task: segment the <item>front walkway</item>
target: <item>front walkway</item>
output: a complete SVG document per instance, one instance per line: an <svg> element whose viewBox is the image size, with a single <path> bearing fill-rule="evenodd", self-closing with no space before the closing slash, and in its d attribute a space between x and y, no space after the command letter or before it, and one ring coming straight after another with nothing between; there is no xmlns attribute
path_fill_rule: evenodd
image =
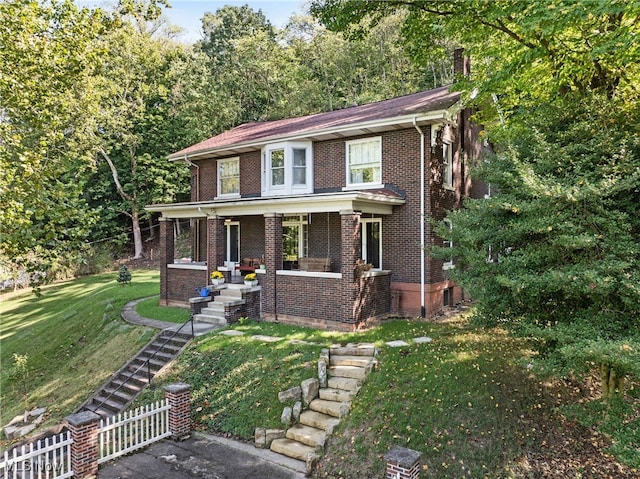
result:
<svg viewBox="0 0 640 479"><path fill-rule="evenodd" d="M101 466L98 475L99 479L190 479L194 478L207 479L304 479L305 464L264 449L257 449L253 445L200 433L192 433L191 439L181 442L165 440L152 445L137 453L112 461Z"/></svg>
<svg viewBox="0 0 640 479"><path fill-rule="evenodd" d="M121 313L122 318L127 322L131 324L165 330L166 329L174 331L181 327L183 323L179 323L167 322L143 317L137 313L136 308L137 304L149 298L142 298L132 301L131 301L124 306ZM194 321L193 325L194 329L194 335L198 336L206 334L213 330L221 328L220 325ZM190 333L191 329L187 326L185 332Z"/></svg>

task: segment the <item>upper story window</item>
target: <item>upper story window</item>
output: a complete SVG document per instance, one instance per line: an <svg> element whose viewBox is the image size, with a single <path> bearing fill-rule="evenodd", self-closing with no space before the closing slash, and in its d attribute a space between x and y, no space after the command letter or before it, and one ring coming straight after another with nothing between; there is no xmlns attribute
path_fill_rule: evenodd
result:
<svg viewBox="0 0 640 479"><path fill-rule="evenodd" d="M312 142L284 142L265 146L263 150L262 196L277 195L313 193Z"/></svg>
<svg viewBox="0 0 640 479"><path fill-rule="evenodd" d="M453 145L447 142L443 142L442 146L443 156L443 186L448 189L453 189Z"/></svg>
<svg viewBox="0 0 640 479"><path fill-rule="evenodd" d="M218 161L218 172L217 176L218 180L218 196L231 196L240 194L240 169L239 164L240 160L239 157L228 159Z"/></svg>
<svg viewBox="0 0 640 479"><path fill-rule="evenodd" d="M376 137L357 140L346 141L346 168L347 186L373 185L377 185L381 184L381 170L382 158L381 137Z"/></svg>

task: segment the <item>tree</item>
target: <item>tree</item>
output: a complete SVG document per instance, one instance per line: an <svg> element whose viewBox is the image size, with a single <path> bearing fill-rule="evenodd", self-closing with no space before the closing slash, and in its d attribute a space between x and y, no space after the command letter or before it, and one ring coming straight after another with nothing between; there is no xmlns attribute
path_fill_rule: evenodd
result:
<svg viewBox="0 0 640 479"><path fill-rule="evenodd" d="M174 61L184 67L183 60L189 56L182 46L171 42L153 39L147 32L138 30L126 22L103 38L106 52L101 78L102 107L95 123L94 144L98 165L94 179L92 202L101 206L106 215L113 216L115 212L128 218L132 228L134 247L134 258L141 258L144 249L140 222L146 217L145 204L175 201L188 185L186 165L166 162L166 152L184 146L189 137L180 123L180 100L174 87L182 73L172 67Z"/></svg>
<svg viewBox="0 0 640 479"><path fill-rule="evenodd" d="M492 2L481 0L364 2L357 0L314 1L312 8L330 27L362 32L350 24L367 19L375 24L398 8L408 13L402 29L407 47L418 61L445 39L455 40L473 57L473 76L456 84L466 92L465 98L483 109L477 117L486 123L486 138L492 142L496 152L472 171L472 175L491 184L493 196L486 200L466 200L463 210L448 214L454 230L440 224L439 234L452 237L457 261L451 276L479 301L476 319L491 324L502 324L533 339L549 364L577 367L600 366L604 396L621 392L624 373L639 372L640 326L637 322L640 296L639 258L640 228L637 212L640 169L638 92L640 84L640 47L636 39L640 31L640 2L559 1L555 2ZM451 250L433 248L433 254L444 258Z"/></svg>
<svg viewBox="0 0 640 479"><path fill-rule="evenodd" d="M87 154L86 143L88 120L97 107L94 78L100 51L95 42L107 24L100 10L79 9L70 1L43 3L33 0L8 0L0 4L0 255L11 263L20 265L33 273L31 277L37 283L47 277L41 274L62 256L81 251L87 235L97 218L82 196L84 173L91 163L91 156Z"/></svg>

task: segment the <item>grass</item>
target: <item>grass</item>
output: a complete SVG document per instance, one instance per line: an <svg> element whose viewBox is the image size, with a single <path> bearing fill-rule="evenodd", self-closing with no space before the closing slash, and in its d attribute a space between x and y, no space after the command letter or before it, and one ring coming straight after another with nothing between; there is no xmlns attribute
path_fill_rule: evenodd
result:
<svg viewBox="0 0 640 479"><path fill-rule="evenodd" d="M145 318L158 319L169 322L180 323L186 322L189 318L190 313L188 309L177 307L167 307L159 305L159 295L145 299L136 305L136 312Z"/></svg>
<svg viewBox="0 0 640 479"><path fill-rule="evenodd" d="M116 281L117 273L105 273L43 288L41 298L29 292L5 296L0 304L0 332L2 373L0 379L0 420L3 425L27 408L48 407L48 418L45 425L56 424L86 400L93 390L118 369L146 343L157 331L129 325L120 318L120 311L128 301L158 293L159 275L157 271L134 270L132 285L123 287ZM16 356L26 358L24 371L18 367Z"/></svg>
<svg viewBox="0 0 640 479"><path fill-rule="evenodd" d="M592 438L557 412L558 408L575 401L575 393L569 384L538 379L521 362L529 353L525 342L513 339L500 330L480 330L459 319L442 324L408 321L389 321L370 331L354 334L331 333L282 325L250 322L233 328L247 333L239 338L215 334L202 337L183 354L175 366L157 385L182 380L192 385L192 414L196 429L252 441L255 427L279 428L283 405L278 402L278 392L316 375L316 362L321 348L334 343L373 342L381 349L379 370L370 375L348 414L328 442L325 456L314 474L316 478L351 478L382 477L385 473L383 455L397 444L423 453L424 478L495 478L540 477L547 461L558 460L578 471L582 466L582 441L590 442ZM285 339L275 344L251 340L251 334L275 335ZM393 349L384 343L391 339L405 339L410 345ZM139 400L143 403L162 396L162 388L158 387ZM428 335L434 342L416 345L411 338ZM557 460L549 457L550 450L565 453ZM316 344L289 343L293 339L312 342ZM548 475L544 477L572 477L565 471L559 476ZM537 457L543 465L534 463Z"/></svg>
<svg viewBox="0 0 640 479"><path fill-rule="evenodd" d="M637 380L629 381L625 400L606 408L586 382L565 378L545 380L526 367L529 352L526 342L509 337L504 331L475 328L462 317L442 323L400 320L384 321L380 326L364 332L348 334L271 323L243 322L232 327L246 334L234 337L213 333L196 339L167 373L137 399L138 405L163 396L162 384L181 380L192 385L192 414L196 430L252 441L255 427L280 428L281 405L277 393L316 375L316 362L321 349L335 343L374 342L380 350L378 370L370 375L349 412L327 444L326 452L313 476L317 478L366 478L383 476L384 454L397 444L422 452L423 478L482 478L639 477L640 457L640 387ZM0 303L2 351L1 406L3 422L23 411L23 394L29 407L48 406L51 422L58 423L155 333L147 329L129 326L119 319L120 308L129 300L158 294L158 272L133 271L133 285L122 287L115 281L116 273L100 275L46 288L42 299L26 294L7 299ZM184 321L189 313L182 309L159 307L155 298L143 301L137 312L154 319ZM12 354L27 356L27 369L23 379ZM282 337L282 341L271 343L250 338L256 334ZM403 339L410 344L399 348L387 347L386 340ZM417 344L411 338L431 336L431 343ZM624 467L611 457L611 453L629 465Z"/></svg>

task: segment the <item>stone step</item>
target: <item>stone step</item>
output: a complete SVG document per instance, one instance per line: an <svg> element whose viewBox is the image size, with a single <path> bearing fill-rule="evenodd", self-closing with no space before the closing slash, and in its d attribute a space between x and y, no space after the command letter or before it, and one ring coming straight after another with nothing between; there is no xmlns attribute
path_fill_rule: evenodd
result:
<svg viewBox="0 0 640 479"><path fill-rule="evenodd" d="M364 380L367 374L367 369L362 367L354 366L330 366L328 369L328 374L330 377L351 378L355 379Z"/></svg>
<svg viewBox="0 0 640 479"><path fill-rule="evenodd" d="M339 419L345 416L348 412L350 408L350 402L339 402L331 401L320 399L314 399L309 405L309 409L318 412L332 416Z"/></svg>
<svg viewBox="0 0 640 479"><path fill-rule="evenodd" d="M108 398L105 396L100 395L94 399L93 398L92 404L96 409L100 409L108 411L113 415L121 412L125 404L112 398Z"/></svg>
<svg viewBox="0 0 640 479"><path fill-rule="evenodd" d="M348 391L340 389L328 388L321 388L319 391L319 398L325 400L340 402L350 402L355 397L356 393L355 391Z"/></svg>
<svg viewBox="0 0 640 479"><path fill-rule="evenodd" d="M208 306L201 309L201 314L217 315L216 314L224 315L225 309L225 303L219 302L213 302L208 304Z"/></svg>
<svg viewBox="0 0 640 479"><path fill-rule="evenodd" d="M109 396L119 402L126 404L130 402L136 394L132 394L125 389L121 388L109 386L103 389L102 394L104 398Z"/></svg>
<svg viewBox="0 0 640 479"><path fill-rule="evenodd" d="M301 424L296 424L289 428L286 433L286 438L293 440L314 448L319 447L324 448L327 435L325 430Z"/></svg>
<svg viewBox="0 0 640 479"><path fill-rule="evenodd" d="M375 345L372 343L363 343L361 344L350 344L346 346L341 346L337 345L330 348L330 355L349 356L369 356L373 357L375 354Z"/></svg>
<svg viewBox="0 0 640 479"><path fill-rule="evenodd" d="M302 412L300 416L299 423L305 425L318 429L322 429L328 434L332 434L333 430L339 423L339 419L329 415L307 409Z"/></svg>
<svg viewBox="0 0 640 479"><path fill-rule="evenodd" d="M329 388L338 389L349 391L357 392L360 388L361 382L360 380L351 378L335 377L329 377L327 383Z"/></svg>
<svg viewBox="0 0 640 479"><path fill-rule="evenodd" d="M146 349L141 353L139 354L138 358L145 360L150 359L148 358L153 358L157 359L166 363L174 359L175 355L161 349Z"/></svg>
<svg viewBox="0 0 640 479"><path fill-rule="evenodd" d="M215 296L214 298L222 296L233 298L235 299L242 298L243 292L243 288L240 288L232 284L228 284L226 288L220 290L220 295Z"/></svg>
<svg viewBox="0 0 640 479"><path fill-rule="evenodd" d="M330 366L355 366L365 368L370 367L373 361L373 358L368 356L342 355L330 355Z"/></svg>
<svg viewBox="0 0 640 479"><path fill-rule="evenodd" d="M272 442L271 446L271 450L289 457L302 461L306 463L309 456L315 454L315 450L312 446L305 445L293 440L284 438L285 439L277 439Z"/></svg>

